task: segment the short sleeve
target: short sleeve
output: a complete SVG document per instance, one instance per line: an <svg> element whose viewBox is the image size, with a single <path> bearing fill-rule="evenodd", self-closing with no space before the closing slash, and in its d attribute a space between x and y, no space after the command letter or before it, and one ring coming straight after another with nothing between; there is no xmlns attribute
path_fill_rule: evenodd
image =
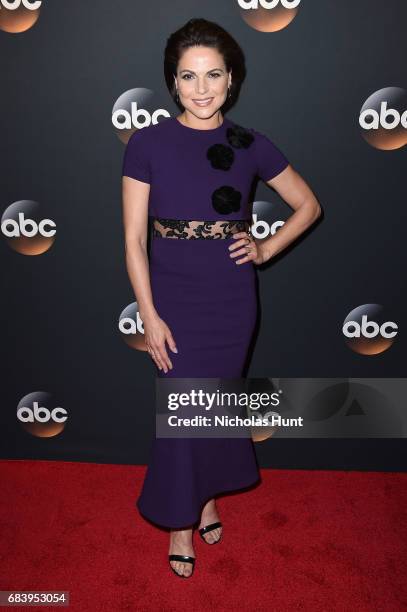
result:
<svg viewBox="0 0 407 612"><path fill-rule="evenodd" d="M265 183L279 174L289 165L289 161L280 149L265 135L255 130L252 130L255 136L254 148L256 160L257 174Z"/></svg>
<svg viewBox="0 0 407 612"><path fill-rule="evenodd" d="M146 183L151 183L151 171L148 150L148 144L146 141L145 135L143 134L144 128L141 129L134 132L129 139L126 146L123 158L122 171L122 176L127 176Z"/></svg>

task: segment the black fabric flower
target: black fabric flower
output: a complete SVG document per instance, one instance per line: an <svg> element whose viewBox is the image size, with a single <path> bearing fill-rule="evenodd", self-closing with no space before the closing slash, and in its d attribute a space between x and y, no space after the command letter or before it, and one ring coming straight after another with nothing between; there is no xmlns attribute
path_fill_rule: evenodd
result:
<svg viewBox="0 0 407 612"><path fill-rule="evenodd" d="M229 214L238 211L240 208L241 200L242 196L241 192L235 189L231 186L225 185L215 190L212 195L212 204L215 210L220 214Z"/></svg>
<svg viewBox="0 0 407 612"><path fill-rule="evenodd" d="M226 132L226 136L228 141L230 145L236 148L247 148L251 145L254 140L254 136L250 131L243 127L235 123L232 127L227 128Z"/></svg>
<svg viewBox="0 0 407 612"><path fill-rule="evenodd" d="M232 148L226 145L222 144L214 144L208 149L207 154L207 158L210 162L213 168L223 170L229 170L234 162L234 152Z"/></svg>

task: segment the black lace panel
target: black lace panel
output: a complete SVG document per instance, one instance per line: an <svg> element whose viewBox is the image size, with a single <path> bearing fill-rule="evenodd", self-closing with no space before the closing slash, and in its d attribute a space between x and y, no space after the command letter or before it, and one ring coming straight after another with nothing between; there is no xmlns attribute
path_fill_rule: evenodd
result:
<svg viewBox="0 0 407 612"><path fill-rule="evenodd" d="M183 220L159 218L154 218L153 223L153 237L189 239L224 239L231 238L234 233L242 231L248 231L250 228L249 220L207 221Z"/></svg>

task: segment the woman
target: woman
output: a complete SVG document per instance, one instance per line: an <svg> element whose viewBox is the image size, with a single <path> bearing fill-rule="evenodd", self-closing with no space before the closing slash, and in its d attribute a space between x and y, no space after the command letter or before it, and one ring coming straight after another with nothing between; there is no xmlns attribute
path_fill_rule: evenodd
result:
<svg viewBox="0 0 407 612"><path fill-rule="evenodd" d="M232 122L223 114L235 102L245 75L243 52L233 38L217 24L201 19L192 19L168 38L165 54L165 76L168 89L182 113L132 133L123 160L123 211L127 268L144 326L145 342L160 377L197 378L241 378L257 315L256 266L269 260L289 244L316 220L321 211L316 198L279 149L265 135ZM152 455L137 506L142 515L156 524L170 529L169 560L171 568L178 576L192 576L194 565L193 530L196 525L201 536L209 545L219 542L223 528L215 503L215 496L223 492L241 489L259 482L259 473L252 439L248 438L156 438L153 442ZM276 190L295 211L279 232L258 244L250 234L249 194L252 182L258 176ZM146 250L148 214L154 217L150 261Z"/></svg>

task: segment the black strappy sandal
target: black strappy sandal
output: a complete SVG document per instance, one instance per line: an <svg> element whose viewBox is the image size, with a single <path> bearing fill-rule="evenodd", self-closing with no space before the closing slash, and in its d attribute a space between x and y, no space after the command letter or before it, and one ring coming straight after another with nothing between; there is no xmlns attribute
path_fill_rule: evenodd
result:
<svg viewBox="0 0 407 612"><path fill-rule="evenodd" d="M183 555L175 554L170 554L169 557L169 561L178 561L186 563L187 562L192 564L192 570L191 575L187 576L183 574L179 574L170 564L170 566L174 573L179 577L185 578L189 578L192 577L195 564L195 557Z"/></svg>
<svg viewBox="0 0 407 612"><path fill-rule="evenodd" d="M217 543L221 540L222 536L221 534L219 538L220 539L213 541L215 542L208 542L203 535L217 528L223 527L222 523L219 521L208 525L199 529L199 533L201 537L206 543L211 545Z"/></svg>

